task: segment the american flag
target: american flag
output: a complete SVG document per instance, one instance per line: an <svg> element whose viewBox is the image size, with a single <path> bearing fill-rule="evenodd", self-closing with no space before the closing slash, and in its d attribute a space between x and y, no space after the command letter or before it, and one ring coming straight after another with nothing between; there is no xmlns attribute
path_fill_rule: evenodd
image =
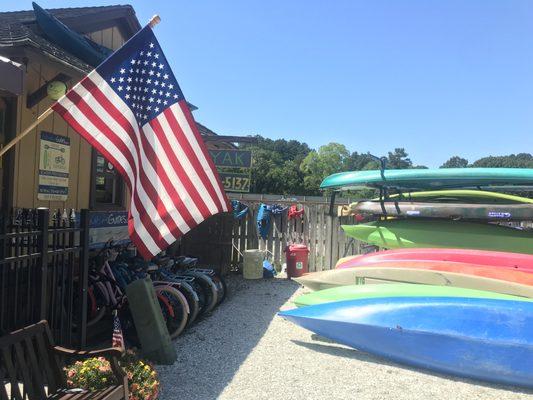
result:
<svg viewBox="0 0 533 400"><path fill-rule="evenodd" d="M145 258L151 258L211 215L228 211L230 207L215 167L202 139L186 101L157 40L150 27L146 26L105 61L83 79L52 107L58 113L81 135L110 161L122 175L130 190L129 234L134 243Z"/></svg>
<svg viewBox="0 0 533 400"><path fill-rule="evenodd" d="M123 334L117 310L114 310L113 315L113 328L112 343L112 347L115 348L119 349L123 352L125 350L125 346Z"/></svg>

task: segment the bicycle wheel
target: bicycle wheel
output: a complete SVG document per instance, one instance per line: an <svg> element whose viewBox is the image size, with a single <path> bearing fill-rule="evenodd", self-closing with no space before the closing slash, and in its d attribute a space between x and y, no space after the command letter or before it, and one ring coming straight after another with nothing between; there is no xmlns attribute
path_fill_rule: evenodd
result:
<svg viewBox="0 0 533 400"><path fill-rule="evenodd" d="M87 325L88 327L92 326L102 319L106 312L108 304L107 295L99 282L93 282L89 287L87 291Z"/></svg>
<svg viewBox="0 0 533 400"><path fill-rule="evenodd" d="M210 277L216 285L218 290L218 300L217 305L221 304L225 299L227 294L227 286L225 280L221 275L215 274L214 275Z"/></svg>
<svg viewBox="0 0 533 400"><path fill-rule="evenodd" d="M184 281L177 283L171 283L170 285L178 290L187 300L189 307L189 317L187 321L187 327L191 325L196 319L200 311L200 303L198 295L192 286L186 282Z"/></svg>
<svg viewBox="0 0 533 400"><path fill-rule="evenodd" d="M186 325L188 316L187 310L188 306L187 302L183 295L176 289L170 286L159 285L154 288L159 301L170 337L174 340L183 331Z"/></svg>
<svg viewBox="0 0 533 400"><path fill-rule="evenodd" d="M194 277L196 281L201 288L205 297L205 308L204 312L208 312L212 311L217 304L218 298L218 293L217 286L209 276L203 273L194 271L184 271L184 275Z"/></svg>
<svg viewBox="0 0 533 400"><path fill-rule="evenodd" d="M194 287L186 281L182 279L175 278L173 281L155 281L152 283L156 286L164 286L168 285L178 290L186 299L189 309L189 314L186 327L190 326L197 318L200 313L202 308L202 304L198 294ZM193 281L195 279L192 277L188 277ZM199 292L202 289L198 287Z"/></svg>

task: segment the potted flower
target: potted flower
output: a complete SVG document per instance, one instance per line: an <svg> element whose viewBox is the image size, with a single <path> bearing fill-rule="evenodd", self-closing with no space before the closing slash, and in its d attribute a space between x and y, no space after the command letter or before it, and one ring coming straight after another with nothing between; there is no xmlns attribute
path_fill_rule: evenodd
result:
<svg viewBox="0 0 533 400"><path fill-rule="evenodd" d="M159 388L159 382L157 378L157 374L152 364L138 357L134 351L128 350L120 360L120 365L124 370L128 379L128 385L130 394L129 400L154 400L158 398ZM104 357L99 357L76 362L65 368L68 386L74 388L81 388L89 390L97 390L106 388L115 379L109 362Z"/></svg>

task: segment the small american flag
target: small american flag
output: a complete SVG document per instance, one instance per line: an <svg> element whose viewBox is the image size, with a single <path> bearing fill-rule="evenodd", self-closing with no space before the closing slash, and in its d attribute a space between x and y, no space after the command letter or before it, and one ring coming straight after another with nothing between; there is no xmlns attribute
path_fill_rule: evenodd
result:
<svg viewBox="0 0 533 400"><path fill-rule="evenodd" d="M117 310L116 309L113 313L113 326L112 347L115 348L122 350L120 351L125 351L125 346L123 334L119 317L118 316Z"/></svg>
<svg viewBox="0 0 533 400"><path fill-rule="evenodd" d="M129 219L129 235L143 257L150 258L166 248L178 238L210 216L231 209L212 160L207 151L186 101L156 38L150 26L146 26L105 61L76 85L52 107L82 136L111 162L122 175L130 190L131 196Z"/></svg>

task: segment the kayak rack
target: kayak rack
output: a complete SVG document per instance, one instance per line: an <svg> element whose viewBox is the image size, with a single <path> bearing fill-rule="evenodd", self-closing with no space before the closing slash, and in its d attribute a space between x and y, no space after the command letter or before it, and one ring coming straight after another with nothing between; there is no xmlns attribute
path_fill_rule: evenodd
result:
<svg viewBox="0 0 533 400"><path fill-rule="evenodd" d="M375 160L379 162L380 167L380 171L382 179L385 180L385 172L387 165L387 158L383 156L384 157L379 157L372 154L368 153L368 156ZM385 209L383 202L389 198L388 187L379 187L379 193L380 191L379 197L382 208ZM329 214L332 218L334 215L335 202L337 191L333 191L330 199L329 210Z"/></svg>

